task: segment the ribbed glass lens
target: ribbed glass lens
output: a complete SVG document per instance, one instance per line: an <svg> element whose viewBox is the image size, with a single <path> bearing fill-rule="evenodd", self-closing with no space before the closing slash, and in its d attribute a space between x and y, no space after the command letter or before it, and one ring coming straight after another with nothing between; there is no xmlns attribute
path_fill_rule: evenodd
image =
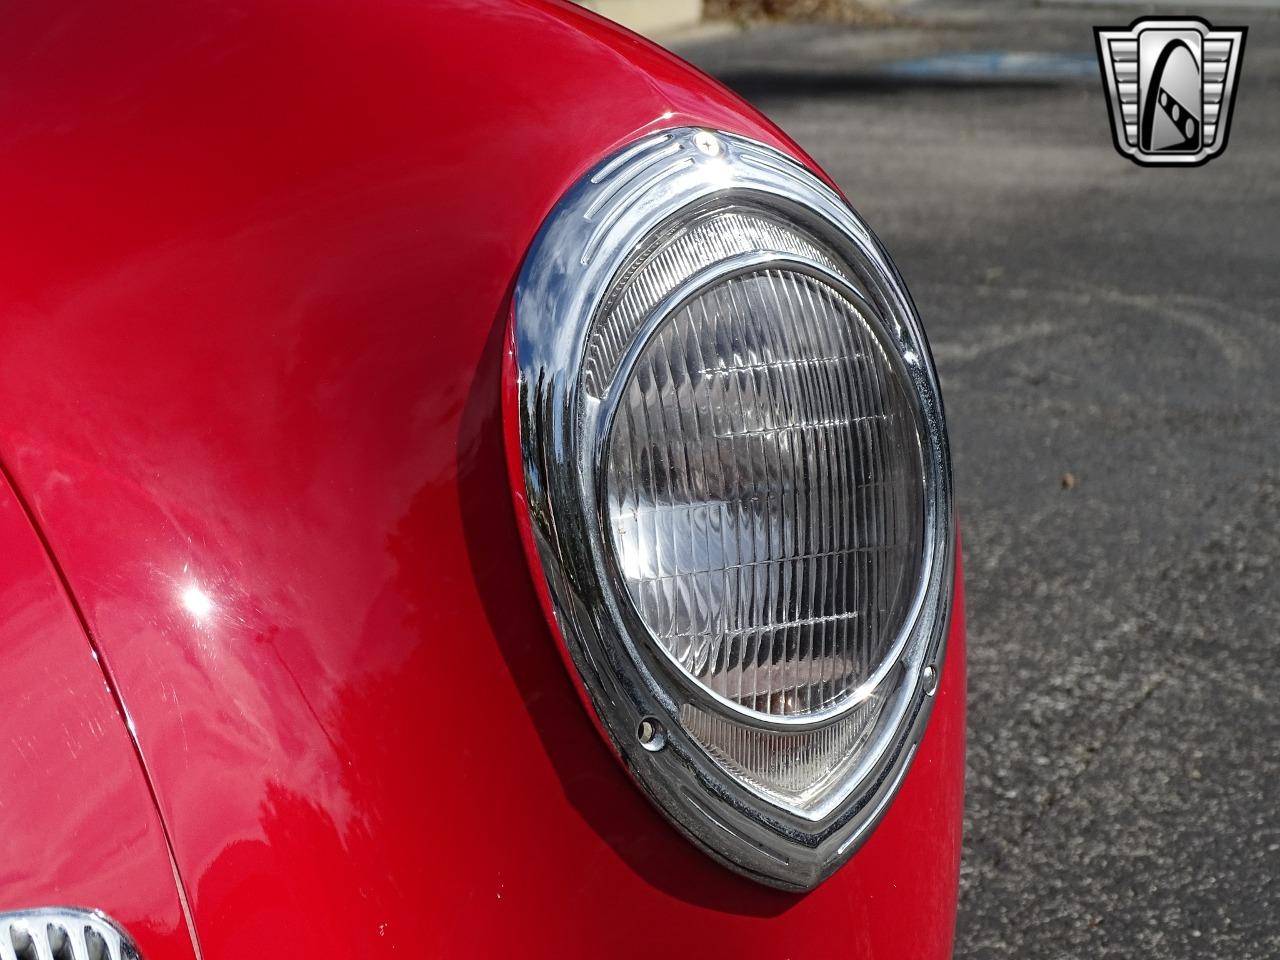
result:
<svg viewBox="0 0 1280 960"><path fill-rule="evenodd" d="M925 513L921 440L911 386L900 363L893 360L878 320L835 285L802 270L779 265L718 281L664 319L618 386L618 403L607 440L606 490L609 527L615 560L636 609L658 647L693 680L718 696L761 714L793 718L827 712L848 699L885 664L909 616L923 570Z"/></svg>

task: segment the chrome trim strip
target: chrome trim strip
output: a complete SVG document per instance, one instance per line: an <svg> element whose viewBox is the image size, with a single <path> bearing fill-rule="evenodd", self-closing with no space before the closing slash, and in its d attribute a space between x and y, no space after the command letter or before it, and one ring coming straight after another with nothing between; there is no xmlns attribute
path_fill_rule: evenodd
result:
<svg viewBox="0 0 1280 960"><path fill-rule="evenodd" d="M810 889L840 866L873 829L901 783L924 731L943 658L951 611L955 544L949 453L938 381L918 316L895 266L869 229L837 194L798 162L756 141L720 132L678 127L646 138L606 160L569 190L539 230L517 281L513 311L521 467L536 556L548 588L562 640L603 728L638 784L679 830L725 865L765 884L796 890ZM874 733L836 789L811 808L795 809L771 802L722 769L680 725L678 696L753 729L805 730L840 721L846 706L830 716L794 718L752 715L694 692L669 659L655 649L607 561L599 472L603 439L617 390L642 341L683 301L733 269L763 264L810 271L867 306L886 333L915 393L925 461L927 559L911 619L878 681L889 699ZM581 370L592 324L620 272L646 240L680 213L701 210L723 200L772 210L833 250L849 269L849 277L787 251L759 250L697 269L654 307L598 401L581 389ZM659 747L637 735L657 720L664 728Z"/></svg>
<svg viewBox="0 0 1280 960"><path fill-rule="evenodd" d="M661 134L642 140L623 150L591 176L591 182L598 184L608 180L614 171L625 164L638 154L646 152L670 139L667 134Z"/></svg>

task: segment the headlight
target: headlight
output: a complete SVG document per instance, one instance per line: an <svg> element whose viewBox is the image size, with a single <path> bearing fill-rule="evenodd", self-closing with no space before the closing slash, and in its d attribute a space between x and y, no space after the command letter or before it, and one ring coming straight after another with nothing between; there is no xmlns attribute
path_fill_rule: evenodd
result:
<svg viewBox="0 0 1280 960"><path fill-rule="evenodd" d="M869 231L843 201L803 167L769 147L727 134L681 128L646 139L612 157L570 191L539 232L517 285L513 326L520 476L532 532L535 570L545 577L561 638L602 726L642 787L683 832L730 866L773 885L809 889L844 861L875 824L901 780L926 720L949 615L953 537L948 455L937 383L917 317L897 273Z"/></svg>

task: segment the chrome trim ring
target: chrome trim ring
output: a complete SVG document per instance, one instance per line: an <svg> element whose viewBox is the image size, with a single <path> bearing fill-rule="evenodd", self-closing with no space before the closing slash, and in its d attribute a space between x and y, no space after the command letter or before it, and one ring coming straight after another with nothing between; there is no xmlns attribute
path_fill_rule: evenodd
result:
<svg viewBox="0 0 1280 960"><path fill-rule="evenodd" d="M759 142L717 131L681 127L642 139L604 162L567 192L536 236L516 284L513 315L520 467L534 549L533 565L545 578L561 639L601 724L638 784L681 831L722 863L761 882L788 889L811 889L847 859L879 820L902 780L924 729L942 662L951 606L955 544L949 456L940 391L923 330L899 273L869 229L834 191L796 161ZM615 389L596 397L583 388L582 368L592 330L611 291L638 252L663 229L718 203L741 203L774 213L838 256L836 263L792 249L758 249L726 257L692 274L655 304L619 361L610 384L624 383L627 366L671 311L736 270L762 266L810 273L866 305L887 335L915 400L925 473L925 561L910 614L882 667L847 700L831 710L796 717L759 713L705 694L652 642L618 575L606 539L601 472ZM887 704L852 764L819 799L805 806L784 804L728 772L681 724L681 704L694 704L753 731L803 733L838 723L874 690Z"/></svg>

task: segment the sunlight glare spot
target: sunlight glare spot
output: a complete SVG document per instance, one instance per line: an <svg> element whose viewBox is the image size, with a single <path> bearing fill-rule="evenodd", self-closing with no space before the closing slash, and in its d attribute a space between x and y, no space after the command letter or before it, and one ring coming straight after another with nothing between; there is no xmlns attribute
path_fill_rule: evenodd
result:
<svg viewBox="0 0 1280 960"><path fill-rule="evenodd" d="M214 605L212 599L202 590L198 586L192 585L183 590L181 597L183 606L197 619L204 619L212 612Z"/></svg>

